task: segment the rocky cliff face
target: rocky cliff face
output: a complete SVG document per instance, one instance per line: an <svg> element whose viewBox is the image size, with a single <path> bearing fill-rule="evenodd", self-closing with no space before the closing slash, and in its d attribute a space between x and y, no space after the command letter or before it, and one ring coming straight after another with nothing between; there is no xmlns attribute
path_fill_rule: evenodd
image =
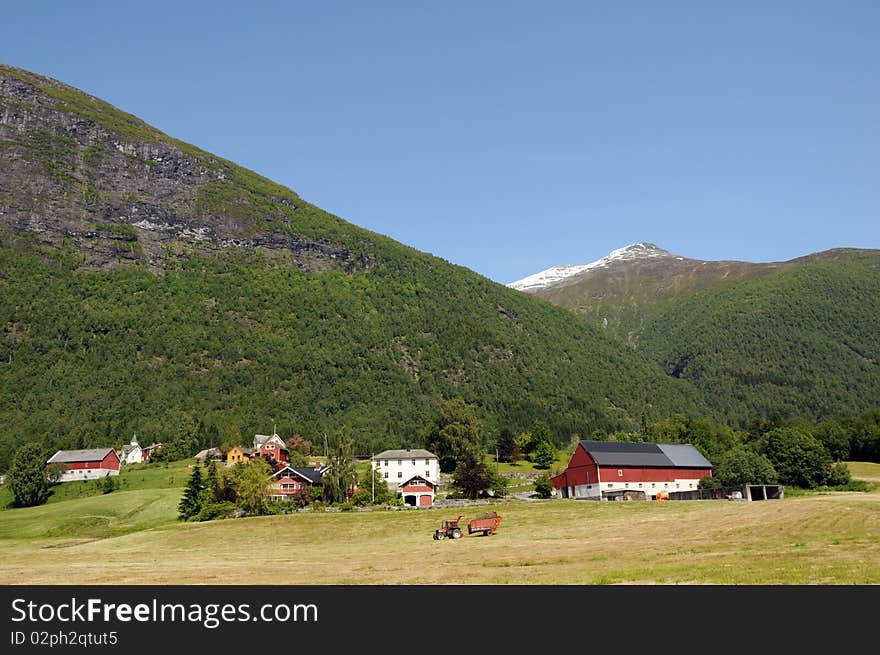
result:
<svg viewBox="0 0 880 655"><path fill-rule="evenodd" d="M0 65L0 228L31 240L44 248L71 250L79 268L100 269L143 263L159 274L171 260L196 252L202 254L232 248L255 248L270 256L280 256L307 272L337 269L348 271L375 266L376 261L357 229L339 234L343 222L305 203L293 192L240 167L171 138L108 104L61 83L13 68Z"/></svg>

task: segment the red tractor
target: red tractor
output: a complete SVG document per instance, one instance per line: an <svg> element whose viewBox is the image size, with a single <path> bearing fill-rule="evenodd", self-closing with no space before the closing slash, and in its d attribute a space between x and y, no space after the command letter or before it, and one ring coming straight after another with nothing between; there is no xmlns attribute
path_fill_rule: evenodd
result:
<svg viewBox="0 0 880 655"><path fill-rule="evenodd" d="M444 520L442 526L436 530L433 536L434 540L441 540L446 538L457 539L462 537L462 531L459 526L459 522L463 515L459 515L455 520Z"/></svg>

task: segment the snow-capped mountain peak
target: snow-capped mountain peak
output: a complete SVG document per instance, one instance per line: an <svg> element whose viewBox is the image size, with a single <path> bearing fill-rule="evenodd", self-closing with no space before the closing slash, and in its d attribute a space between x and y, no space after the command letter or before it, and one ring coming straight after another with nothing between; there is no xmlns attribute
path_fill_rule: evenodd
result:
<svg viewBox="0 0 880 655"><path fill-rule="evenodd" d="M563 265L555 266L522 279L508 284L509 287L523 291L529 291L554 285L566 279L592 269L604 267L616 262L631 261L661 257L672 257L671 253L658 247L654 243L638 242L615 250L605 257L590 263L581 265Z"/></svg>

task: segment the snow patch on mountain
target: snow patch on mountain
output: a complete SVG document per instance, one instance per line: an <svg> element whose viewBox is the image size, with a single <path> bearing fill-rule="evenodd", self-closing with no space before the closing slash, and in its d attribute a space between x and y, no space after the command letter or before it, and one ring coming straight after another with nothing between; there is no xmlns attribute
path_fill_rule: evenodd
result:
<svg viewBox="0 0 880 655"><path fill-rule="evenodd" d="M559 265L534 274L517 281L509 283L508 287L524 291L528 291L545 288L559 283L569 278L590 270L609 266L617 262L624 262L663 257L675 257L675 256L651 243L639 242L615 250L605 257L590 263L581 265Z"/></svg>

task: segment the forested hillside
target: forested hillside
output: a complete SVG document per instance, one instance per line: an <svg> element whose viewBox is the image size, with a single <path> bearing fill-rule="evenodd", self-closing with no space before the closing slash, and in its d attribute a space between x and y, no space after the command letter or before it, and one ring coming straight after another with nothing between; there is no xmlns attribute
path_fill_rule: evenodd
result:
<svg viewBox="0 0 880 655"><path fill-rule="evenodd" d="M120 444L136 431L143 442L196 434L200 445L249 441L255 432L299 433L312 440L348 424L362 453L413 442L441 398L459 396L476 406L490 434L501 424L520 430L543 418L560 438L597 429L635 429L671 413L712 414L700 392L570 313L346 222L307 203L289 189L165 135L104 102L50 79L0 66L0 409L0 470L18 444L35 439L52 448Z"/></svg>

